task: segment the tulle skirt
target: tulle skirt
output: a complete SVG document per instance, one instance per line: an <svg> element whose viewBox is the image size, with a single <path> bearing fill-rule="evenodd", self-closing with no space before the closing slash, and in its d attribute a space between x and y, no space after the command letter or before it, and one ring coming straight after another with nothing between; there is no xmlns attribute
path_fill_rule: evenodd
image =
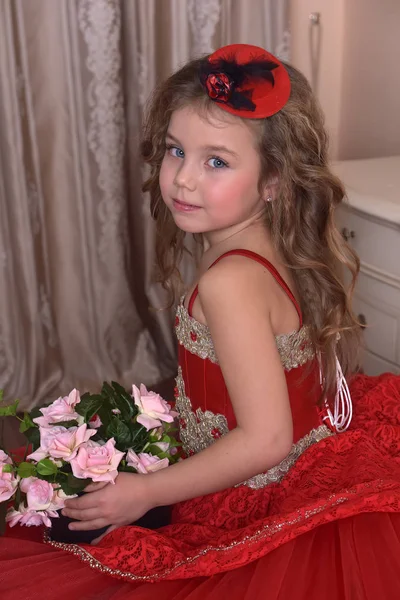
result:
<svg viewBox="0 0 400 600"><path fill-rule="evenodd" d="M98 546L49 545L43 542L43 530L36 528L13 527L0 542L0 597L4 600L120 599L148 600L158 598L168 599L291 600L296 599L375 600L400 598L400 378L386 375L377 378L357 377L351 386L355 412L351 430L322 440L307 450L280 483L256 491L243 486L180 504L174 510L171 524L156 531L135 527L122 527L108 534Z"/></svg>

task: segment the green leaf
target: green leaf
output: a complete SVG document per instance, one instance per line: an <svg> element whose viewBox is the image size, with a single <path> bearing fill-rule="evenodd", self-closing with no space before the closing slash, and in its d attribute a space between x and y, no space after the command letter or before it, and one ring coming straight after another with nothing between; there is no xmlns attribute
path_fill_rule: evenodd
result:
<svg viewBox="0 0 400 600"><path fill-rule="evenodd" d="M39 417L43 417L41 410L42 407L34 407L29 413L29 415L32 420Z"/></svg>
<svg viewBox="0 0 400 600"><path fill-rule="evenodd" d="M40 444L40 432L38 428L34 427L25 432L25 436L28 440L31 445L32 443L32 447L33 451L35 451L39 448Z"/></svg>
<svg viewBox="0 0 400 600"><path fill-rule="evenodd" d="M112 387L105 381L102 388L102 395L108 398L113 405L120 410L122 418L125 420L130 420L134 416L135 410L135 406L130 395L121 385L116 382L112 382Z"/></svg>
<svg viewBox="0 0 400 600"><path fill-rule="evenodd" d="M8 504L8 500L4 502L0 503L0 536L3 536L5 532L6 528L6 517Z"/></svg>
<svg viewBox="0 0 400 600"><path fill-rule="evenodd" d="M29 413L25 412L24 415L23 419L20 424L19 431L22 433L24 433L30 429L30 428L37 427L37 426L33 421L30 416Z"/></svg>
<svg viewBox="0 0 400 600"><path fill-rule="evenodd" d="M134 473L137 473L137 469L136 469L133 467L125 465L120 465L118 468L119 471Z"/></svg>
<svg viewBox="0 0 400 600"><path fill-rule="evenodd" d="M146 452L151 454L155 456L158 456L162 454L163 452L158 446L151 444L146 450Z"/></svg>
<svg viewBox="0 0 400 600"><path fill-rule="evenodd" d="M12 404L9 405L4 407L0 407L0 416L16 416L17 414L17 409L19 404L19 400L15 400Z"/></svg>
<svg viewBox="0 0 400 600"><path fill-rule="evenodd" d="M76 478L71 472L67 478L60 482L60 485L65 494L69 495L73 495L82 492L89 483L91 483L91 479L84 479Z"/></svg>
<svg viewBox="0 0 400 600"><path fill-rule="evenodd" d="M69 420L65 421L59 422L52 424L55 426L61 426L65 428L78 427L79 425L77 421L75 420Z"/></svg>
<svg viewBox="0 0 400 600"><path fill-rule="evenodd" d="M3 464L2 468L2 472L5 473L11 473L15 470L14 469L13 465L6 463L7 464Z"/></svg>
<svg viewBox="0 0 400 600"><path fill-rule="evenodd" d="M81 401L76 405L75 409L77 413L84 417L86 423L88 423L93 416L98 413L103 404L104 400L102 396L98 394L90 394L86 393L81 397Z"/></svg>
<svg viewBox="0 0 400 600"><path fill-rule="evenodd" d="M31 477L36 475L36 468L35 464L27 462L23 462L18 465L17 472L20 477L23 478Z"/></svg>
<svg viewBox="0 0 400 600"><path fill-rule="evenodd" d="M134 417L138 414L139 410L134 401L134 400L129 392L119 384L116 382L112 381L112 385L116 392L126 401L130 408L130 418Z"/></svg>
<svg viewBox="0 0 400 600"><path fill-rule="evenodd" d="M131 447L132 437L131 432L128 426L123 422L116 417L114 417L107 428L107 432L106 437L115 439L116 445L122 451Z"/></svg>
<svg viewBox="0 0 400 600"><path fill-rule="evenodd" d="M176 454L172 456L169 456L169 461L170 465L177 463L180 460L181 456L179 453Z"/></svg>
<svg viewBox="0 0 400 600"><path fill-rule="evenodd" d="M143 451L143 449L147 443L148 439L148 433L145 427L136 423L130 424L131 436L131 447L134 452L138 453Z"/></svg>
<svg viewBox="0 0 400 600"><path fill-rule="evenodd" d="M97 413L99 416L102 423L102 425L105 431L111 422L114 416L115 415L111 412L112 406L108 400L104 398L103 400L103 404L99 409Z"/></svg>
<svg viewBox="0 0 400 600"><path fill-rule="evenodd" d="M54 475L58 472L58 468L56 464L54 462L49 459L43 459L37 463L37 472L41 475L45 476Z"/></svg>

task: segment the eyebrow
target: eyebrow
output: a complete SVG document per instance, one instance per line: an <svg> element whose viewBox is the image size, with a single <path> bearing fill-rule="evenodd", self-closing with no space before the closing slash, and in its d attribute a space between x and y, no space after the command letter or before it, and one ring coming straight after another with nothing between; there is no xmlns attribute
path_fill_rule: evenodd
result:
<svg viewBox="0 0 400 600"><path fill-rule="evenodd" d="M208 146L203 146L202 148L207 151L220 152L224 152L229 154L237 158L239 158L238 154L223 145L206 145ZM180 145L182 145L178 139L169 132L167 132L166 137L171 139L173 141Z"/></svg>

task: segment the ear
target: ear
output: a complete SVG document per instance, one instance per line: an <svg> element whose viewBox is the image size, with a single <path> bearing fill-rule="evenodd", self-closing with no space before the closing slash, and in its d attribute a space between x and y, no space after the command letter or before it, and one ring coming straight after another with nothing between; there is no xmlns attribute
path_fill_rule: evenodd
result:
<svg viewBox="0 0 400 600"><path fill-rule="evenodd" d="M278 176L271 176L267 183L265 185L263 191L262 198L265 202L269 201L273 201L276 197L277 193L277 189L279 184L279 180Z"/></svg>

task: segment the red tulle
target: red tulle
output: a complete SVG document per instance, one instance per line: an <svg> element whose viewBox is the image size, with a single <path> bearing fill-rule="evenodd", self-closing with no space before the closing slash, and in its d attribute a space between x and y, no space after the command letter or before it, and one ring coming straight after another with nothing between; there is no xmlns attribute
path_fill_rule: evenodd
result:
<svg viewBox="0 0 400 600"><path fill-rule="evenodd" d="M172 524L156 531L126 526L113 531L97 546L69 546L59 549L43 543L41 529L14 527L0 541L0 595L1 599L40 600L80 598L191 599L297 599L396 599L400 597L400 377L386 375L376 378L357 376L351 387L354 406L354 418L350 431L324 439L308 449L281 482L259 490L242 486L183 503L175 507Z"/></svg>
<svg viewBox="0 0 400 600"><path fill-rule="evenodd" d="M42 544L39 540L25 540L23 544L15 538L9 539L7 551L1 546L2 571L0 577L2 600L71 600L71 598L92 600L154 600L158 598L171 600L270 600L398 600L400 588L400 514L371 513L364 514L323 525L281 546L263 558L235 570L205 578L201 577L156 583L135 583L119 581L93 570L73 556Z"/></svg>

